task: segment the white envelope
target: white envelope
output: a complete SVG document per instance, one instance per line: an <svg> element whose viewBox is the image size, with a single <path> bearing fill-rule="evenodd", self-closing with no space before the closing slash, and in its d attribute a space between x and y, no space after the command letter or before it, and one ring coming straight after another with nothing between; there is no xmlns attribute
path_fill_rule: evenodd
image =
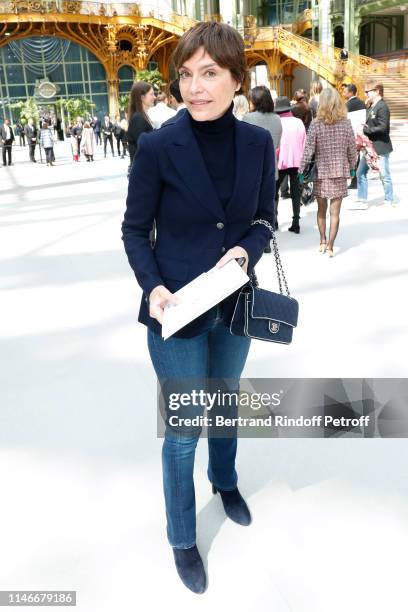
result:
<svg viewBox="0 0 408 612"><path fill-rule="evenodd" d="M362 127L366 122L366 109L356 111L348 112L348 118L351 122L355 135L360 131Z"/></svg>
<svg viewBox="0 0 408 612"><path fill-rule="evenodd" d="M249 278L236 261L232 260L220 268L213 268L199 276L175 293L180 301L177 305L166 305L164 312L162 327L162 337L166 340L180 329L217 304L248 282Z"/></svg>

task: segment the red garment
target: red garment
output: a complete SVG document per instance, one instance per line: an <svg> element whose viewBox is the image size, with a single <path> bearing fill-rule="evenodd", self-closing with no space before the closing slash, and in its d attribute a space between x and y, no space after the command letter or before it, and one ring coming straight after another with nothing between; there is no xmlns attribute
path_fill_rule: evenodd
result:
<svg viewBox="0 0 408 612"><path fill-rule="evenodd" d="M374 171L379 171L379 166L378 162L379 156L376 152L374 148L373 144L368 137L361 133L356 134L356 143L357 151L362 151L366 159L367 165Z"/></svg>

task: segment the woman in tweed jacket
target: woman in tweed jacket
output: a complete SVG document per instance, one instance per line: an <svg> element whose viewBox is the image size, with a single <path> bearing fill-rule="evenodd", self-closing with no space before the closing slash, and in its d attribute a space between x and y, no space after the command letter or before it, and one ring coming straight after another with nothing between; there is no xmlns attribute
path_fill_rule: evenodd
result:
<svg viewBox="0 0 408 612"><path fill-rule="evenodd" d="M314 156L317 170L317 178L314 183L314 193L318 203L317 222L320 235L320 252L328 252L329 256L334 257L333 247L338 231L340 210L343 197L347 197L347 180L354 171L357 155L354 135L351 123L347 118L347 111L345 105L337 91L331 87L324 90L320 96L319 107L316 118L312 122L308 132L303 157L299 168L300 178L302 182L304 169ZM326 217L328 201L330 199L330 225L329 240L326 239Z"/></svg>

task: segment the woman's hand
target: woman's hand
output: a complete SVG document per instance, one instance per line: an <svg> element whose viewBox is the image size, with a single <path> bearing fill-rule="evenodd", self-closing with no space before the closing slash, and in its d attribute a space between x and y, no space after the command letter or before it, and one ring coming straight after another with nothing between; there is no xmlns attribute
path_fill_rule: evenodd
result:
<svg viewBox="0 0 408 612"><path fill-rule="evenodd" d="M179 303L179 298L174 295L167 289L163 286L159 285L152 290L149 297L149 316L155 319L161 324L163 319L164 308L165 308L167 302L175 305Z"/></svg>
<svg viewBox="0 0 408 612"><path fill-rule="evenodd" d="M247 251L243 247L237 246L228 250L222 258L217 262L216 267L220 268L233 259L236 259L241 257L245 257L245 262L242 268L245 273L247 273L249 258Z"/></svg>

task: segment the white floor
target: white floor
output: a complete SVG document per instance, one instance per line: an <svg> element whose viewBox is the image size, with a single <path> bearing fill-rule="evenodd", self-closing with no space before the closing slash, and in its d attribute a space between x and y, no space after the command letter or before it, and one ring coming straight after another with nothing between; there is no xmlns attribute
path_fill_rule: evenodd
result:
<svg viewBox="0 0 408 612"><path fill-rule="evenodd" d="M240 439L238 462L240 488L250 504L254 519L250 527L242 528L225 519L219 498L212 497L206 475L206 441L199 444L196 465L198 544L208 568L209 588L201 597L187 591L177 577L166 535L161 483L161 441L156 438L155 379L146 350L145 329L136 322L140 292L126 258L120 236L127 184L125 160L97 157L95 163L72 164L66 144L58 144L56 167L29 164L27 149L15 148L15 166L0 169L1 394L0 431L0 477L2 484L0 512L0 589L75 590L80 612L126 612L162 608L172 612L231 609L282 612L405 612L408 487L406 479L408 452L405 440L258 440ZM244 375L251 377L407 377L408 313L407 200L408 180L407 141L400 140L392 157L391 169L399 202L396 208L381 206L381 184L370 179L370 209L349 212L344 202L335 258L319 254L314 205L302 211L301 235L286 232L291 214L289 200L281 202L279 244L291 291L300 303L300 321L291 347L253 342ZM261 260L257 270L263 286L276 287L272 255Z"/></svg>

